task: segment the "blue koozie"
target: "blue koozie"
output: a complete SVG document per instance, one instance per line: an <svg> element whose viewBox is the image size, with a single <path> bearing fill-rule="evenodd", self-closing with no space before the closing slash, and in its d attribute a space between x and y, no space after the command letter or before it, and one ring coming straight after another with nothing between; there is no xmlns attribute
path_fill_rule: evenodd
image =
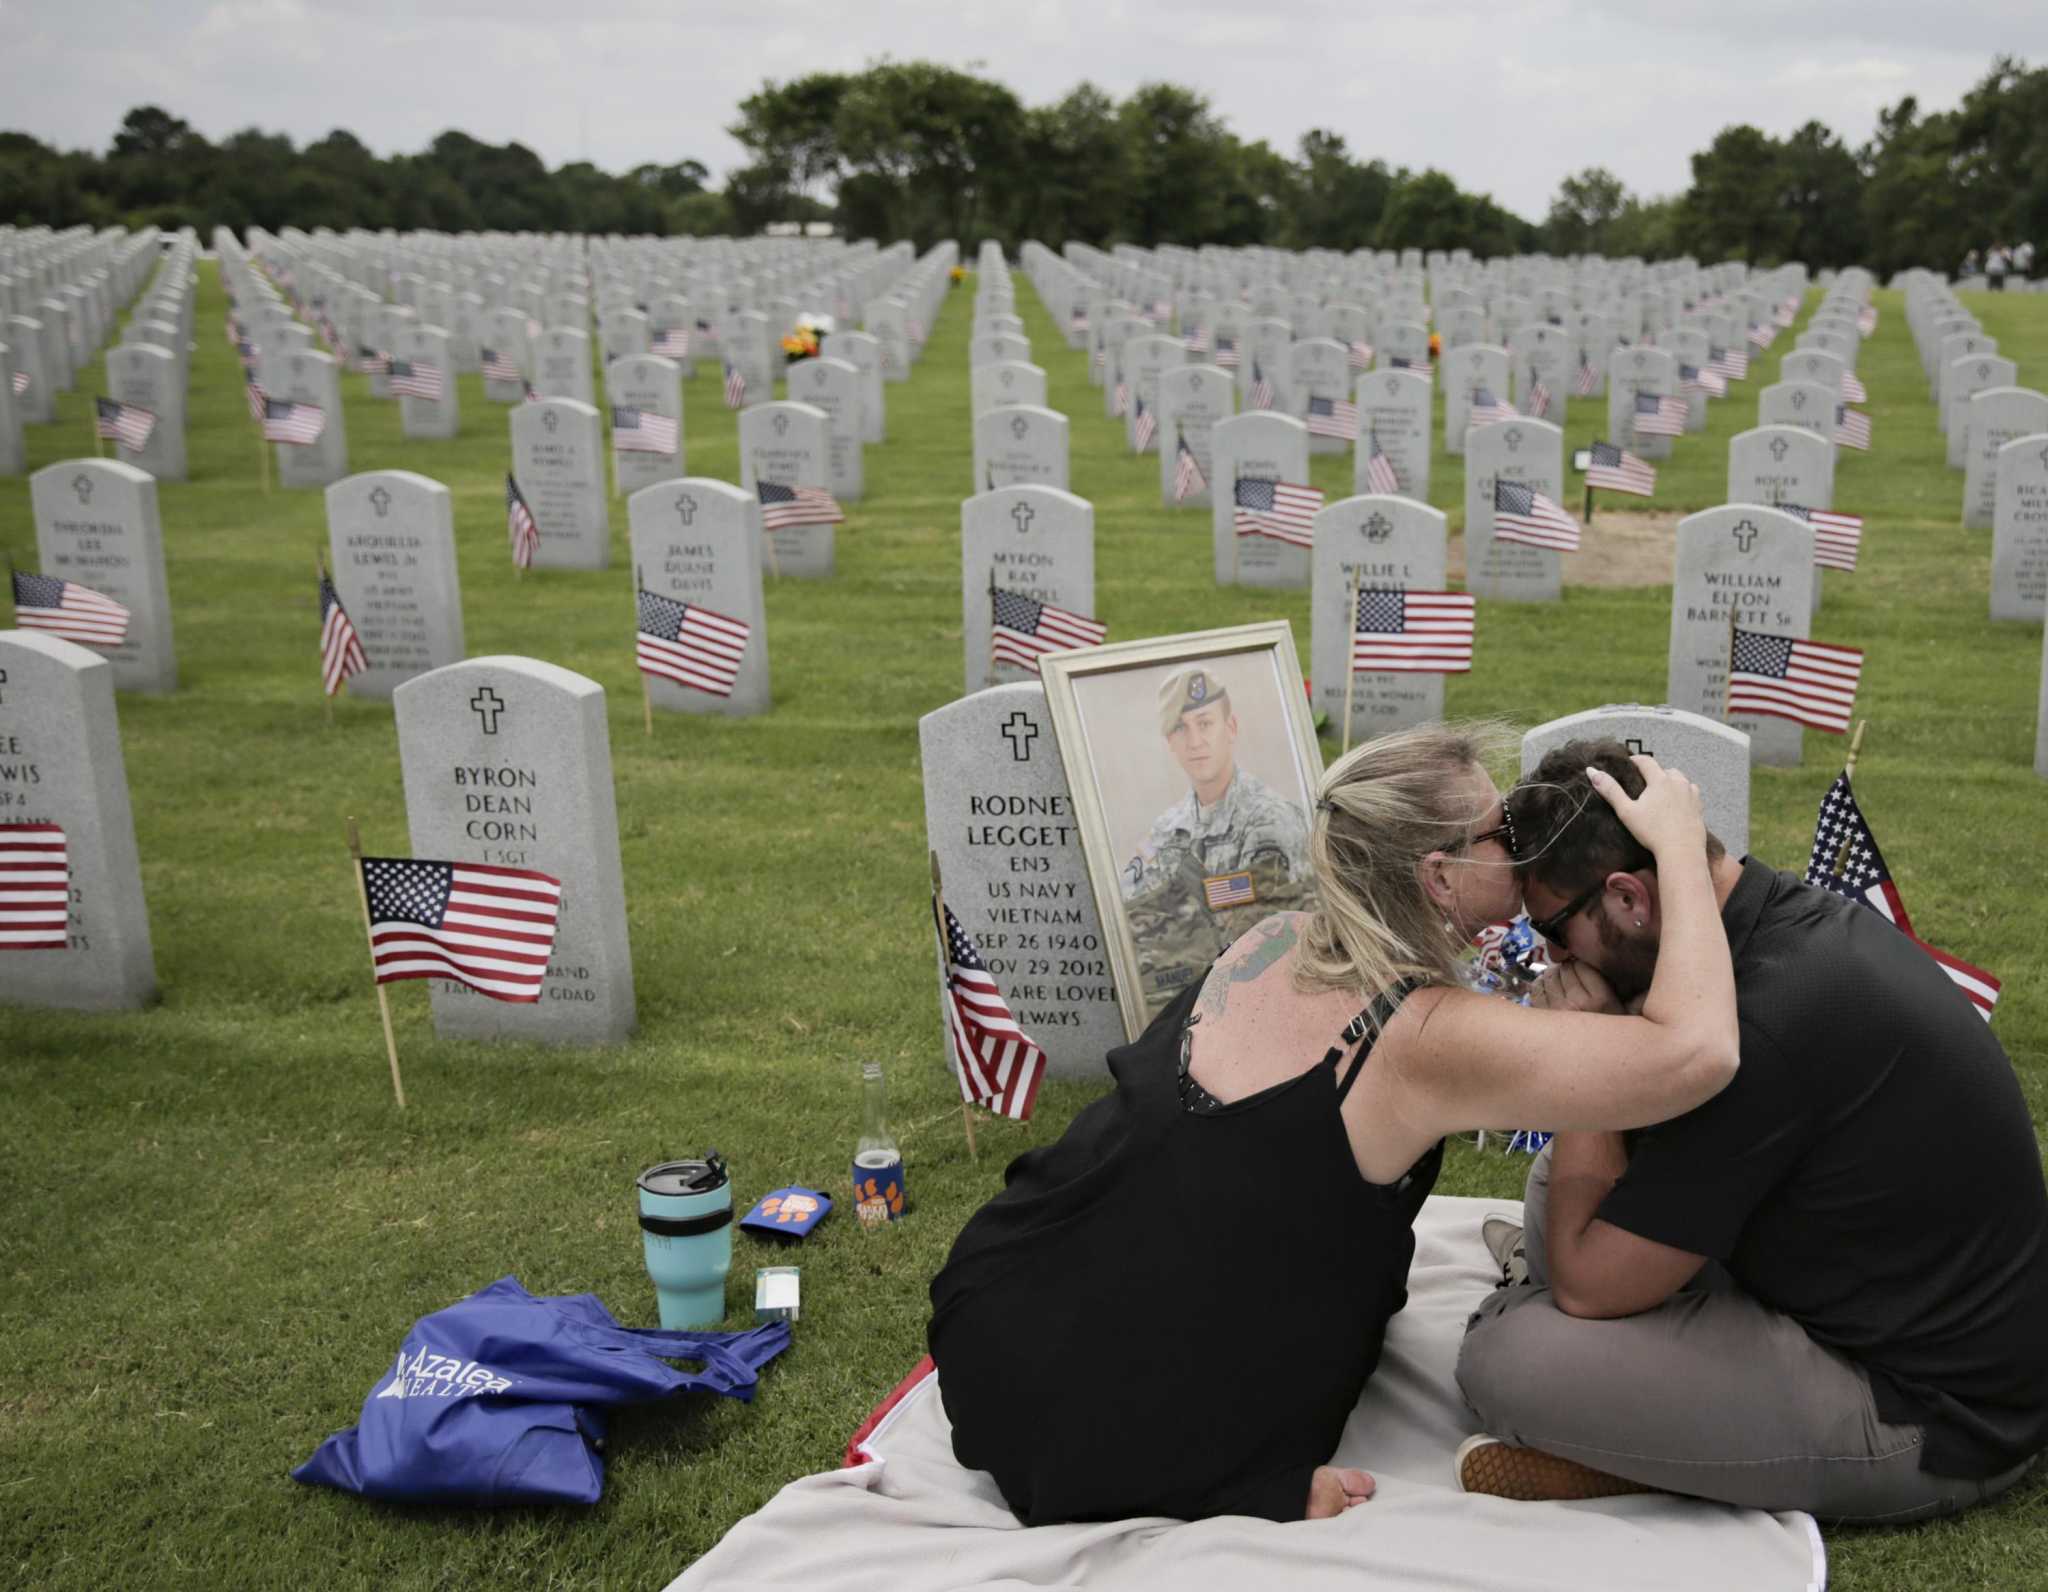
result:
<svg viewBox="0 0 2048 1592"><path fill-rule="evenodd" d="M732 1257L732 1192L727 1168L715 1148L704 1158L662 1163L643 1172L637 1181L645 1264L656 1287L662 1328L671 1331L703 1328L719 1322L726 1312L725 1288Z"/></svg>

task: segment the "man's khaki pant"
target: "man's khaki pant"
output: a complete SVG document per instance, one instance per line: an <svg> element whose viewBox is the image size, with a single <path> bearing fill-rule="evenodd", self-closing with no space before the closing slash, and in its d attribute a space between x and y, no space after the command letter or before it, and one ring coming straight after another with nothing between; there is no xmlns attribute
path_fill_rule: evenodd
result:
<svg viewBox="0 0 2048 1592"><path fill-rule="evenodd" d="M2024 1474L2031 1460L1985 1482L1942 1477L1920 1469L1921 1428L1881 1421L1867 1377L1850 1360L1812 1340L1796 1322L1749 1297L1712 1261L1688 1287L1651 1311L1610 1321L1568 1317L1551 1300L1543 1237L1551 1156L1548 1148L1535 1159L1527 1179L1524 1237L1531 1281L1488 1294L1468 1325L1456 1373L1486 1433L1662 1489L1765 1510L1802 1510L1832 1522L1897 1523L1955 1512L2000 1494Z"/></svg>

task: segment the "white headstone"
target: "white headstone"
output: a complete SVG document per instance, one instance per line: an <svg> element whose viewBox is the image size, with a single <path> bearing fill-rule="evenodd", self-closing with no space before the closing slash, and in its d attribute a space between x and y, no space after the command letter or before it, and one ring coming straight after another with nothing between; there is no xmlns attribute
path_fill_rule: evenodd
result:
<svg viewBox="0 0 2048 1592"><path fill-rule="evenodd" d="M1678 524L1666 695L1673 706L1731 723L1749 735L1752 760L1765 765L1797 766L1801 760L1803 731L1797 722L1776 717L1727 716L1724 711L1731 644L1731 627L1803 639L1809 636L1814 571L1811 527L1801 518L1752 503L1734 503L1693 514Z"/></svg>
<svg viewBox="0 0 2048 1592"><path fill-rule="evenodd" d="M682 372L678 363L661 356L638 354L617 358L606 367L605 382L611 413L615 491L627 497L658 482L679 479L685 474L686 444L681 386ZM673 452L654 451L646 446L620 447L620 410L631 416L650 416L675 422L677 443ZM634 440L647 443L643 429L636 425L632 433Z"/></svg>
<svg viewBox="0 0 2048 1592"><path fill-rule="evenodd" d="M769 657L762 587L763 548L758 497L728 483L696 477L660 483L637 492L627 504L633 563L640 588L748 625L749 631L729 695L653 675L645 681L654 705L663 711L748 716L766 712L771 704Z"/></svg>
<svg viewBox="0 0 2048 1592"><path fill-rule="evenodd" d="M513 475L539 529L539 541L534 558L535 567L598 569L610 567L610 538L600 423L598 411L588 403L562 397L515 406L509 413Z"/></svg>
<svg viewBox="0 0 2048 1592"><path fill-rule="evenodd" d="M330 564L336 590L361 642L369 668L347 681L350 694L386 700L403 680L461 660L466 649L450 490L445 485L406 470L361 473L329 486L326 492Z"/></svg>
<svg viewBox="0 0 2048 1592"><path fill-rule="evenodd" d="M758 497L761 482L788 488L808 487L829 490L828 420L825 411L807 403L784 401L751 405L739 415L740 487ZM836 528L829 523L781 527L768 532L774 551L772 566L779 574L808 578L829 578L835 570Z"/></svg>
<svg viewBox="0 0 2048 1592"><path fill-rule="evenodd" d="M1446 589L1448 520L1442 512L1406 497L1367 494L1349 497L1325 506L1317 515L1312 584L1311 680L1316 714L1327 715L1333 733L1342 736L1355 612L1350 593L1354 576L1362 589L1386 591L1442 591ZM1443 717L1446 676L1439 673L1362 671L1351 684L1351 743Z"/></svg>
<svg viewBox="0 0 2048 1592"><path fill-rule="evenodd" d="M460 435L460 413L456 374L451 355L450 333L438 326L417 322L400 330L392 351L396 359L412 364L416 377L423 376L430 370L440 373L440 398L400 395L402 434L409 439L448 440Z"/></svg>
<svg viewBox="0 0 2048 1592"><path fill-rule="evenodd" d="M533 341L534 370L531 381L540 397L569 399L588 405L595 405L590 338L586 332L572 327L554 326L543 330Z"/></svg>
<svg viewBox="0 0 2048 1592"><path fill-rule="evenodd" d="M1050 409L1029 405L1014 405L993 409L976 417L973 423L973 490L980 492L1011 485L1036 484L1067 490L1069 478L1069 423L1066 416Z"/></svg>
<svg viewBox="0 0 2048 1592"><path fill-rule="evenodd" d="M150 343L126 344L109 351L106 357L107 397L148 410L156 418L143 449L134 451L118 441L114 446L115 458L140 468L160 480L183 481L187 476L184 372L171 350Z"/></svg>
<svg viewBox="0 0 2048 1592"><path fill-rule="evenodd" d="M92 648L110 660L116 689L163 695L177 690L177 669L155 478L131 465L103 459L75 459L48 466L31 476L30 487L40 573L79 584L123 604L131 611L125 639L119 646Z"/></svg>
<svg viewBox="0 0 2048 1592"><path fill-rule="evenodd" d="M829 487L840 503L859 501L864 495L864 454L863 377L858 368L846 361L821 355L790 364L785 381L791 398L825 412Z"/></svg>
<svg viewBox="0 0 2048 1592"><path fill-rule="evenodd" d="M1375 440L1394 469L1400 484L1400 494L1427 503L1431 484L1431 423L1433 382L1420 371L1389 368L1361 374L1354 389L1360 427L1354 452L1353 489L1357 494L1376 491L1368 473Z"/></svg>
<svg viewBox="0 0 2048 1592"><path fill-rule="evenodd" d="M1495 488L1498 480L1525 485L1563 505L1563 458L1561 429L1547 422L1524 418L1475 427L1466 432L1464 527L1467 590L1480 597L1519 601L1557 602L1561 593L1561 552L1498 539L1493 534Z"/></svg>
<svg viewBox="0 0 2048 1592"><path fill-rule="evenodd" d="M966 692L975 692L988 685L1036 677L1036 670L991 662L992 586L1095 619L1094 518L1092 505L1064 490L1036 485L1004 486L969 498L962 502L962 604Z"/></svg>
<svg viewBox="0 0 2048 1592"><path fill-rule="evenodd" d="M1168 506L1209 506L1211 499L1213 426L1235 413L1235 387L1229 372L1213 365L1183 365L1164 372L1159 385L1159 446L1162 502ZM1179 445L1184 439L1195 459L1202 480L1177 499Z"/></svg>
<svg viewBox="0 0 2048 1592"><path fill-rule="evenodd" d="M1682 771L1700 787L1707 828L1726 845L1729 855L1739 859L1749 851L1750 745L1744 731L1706 716L1665 705L1617 704L1584 711L1535 726L1523 735L1520 768L1525 779L1548 752L1572 740L1620 740L1630 753L1654 756L1664 768Z"/></svg>
<svg viewBox="0 0 2048 1592"><path fill-rule="evenodd" d="M2041 621L2048 616L2048 434L2038 433L2012 440L1998 449L1990 608L1993 620Z"/></svg>
<svg viewBox="0 0 2048 1592"><path fill-rule="evenodd" d="M1295 485L1309 485L1308 433L1302 422L1285 414L1249 411L1214 425L1212 432L1212 539L1216 581L1264 587L1306 588L1310 582L1310 550L1263 535L1238 536L1235 528L1237 483L1241 480L1266 480Z"/></svg>
<svg viewBox="0 0 2048 1592"><path fill-rule="evenodd" d="M315 351L297 351L267 363L265 372L270 398L317 406L322 411L323 421L318 439L309 444L274 444L279 483L286 487L323 487L349 474L347 434L338 374L332 356Z"/></svg>
<svg viewBox="0 0 2048 1592"><path fill-rule="evenodd" d="M1967 415L1967 442L1963 521L1965 529L1990 529L1995 522L1998 450L2016 438L2048 430L2048 395L2026 388L2008 387L1980 390L1970 399Z"/></svg>

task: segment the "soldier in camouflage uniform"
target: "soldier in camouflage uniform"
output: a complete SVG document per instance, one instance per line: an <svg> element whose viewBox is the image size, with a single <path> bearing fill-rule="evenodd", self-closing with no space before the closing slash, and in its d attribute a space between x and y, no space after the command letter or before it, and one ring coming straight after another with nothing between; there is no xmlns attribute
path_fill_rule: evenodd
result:
<svg viewBox="0 0 2048 1592"><path fill-rule="evenodd" d="M1138 955L1141 986L1148 1018L1204 972L1218 954L1254 925L1275 912L1312 907L1305 814L1235 762L1238 725L1223 683L1203 667L1176 671L1160 685L1160 728L1192 788L1154 821L1143 843L1121 872L1121 891Z"/></svg>

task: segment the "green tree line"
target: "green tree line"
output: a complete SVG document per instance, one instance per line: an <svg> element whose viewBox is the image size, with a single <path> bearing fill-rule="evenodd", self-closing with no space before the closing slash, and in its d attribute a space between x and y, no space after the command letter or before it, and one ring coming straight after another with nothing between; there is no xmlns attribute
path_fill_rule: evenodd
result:
<svg viewBox="0 0 2048 1592"><path fill-rule="evenodd" d="M1009 88L984 76L927 62L879 62L858 73L816 73L764 85L741 103L730 131L748 157L717 189L695 159L612 174L582 162L549 169L532 150L444 132L421 154L378 157L345 130L299 148L289 138L249 128L216 144L157 106L131 110L105 155L58 151L23 133L0 133L0 219L17 223L301 227L749 235L772 221L831 219L849 236L999 242L1271 245L1286 248L1469 248L1482 255L1527 251L1869 265L1884 275L1913 264L1954 271L1971 250L2028 239L2048 244L2048 72L2002 56L1955 109L1927 112L1911 96L1882 112L1871 139L1854 149L1817 121L1779 139L1747 124L1727 127L1691 159L1691 187L1673 196L1639 197L1597 166L1566 178L1542 223L1527 221L1433 169L1417 172L1350 149L1340 131L1311 129L1290 155L1235 135L1203 94L1170 82L1143 85L1121 101L1086 83L1051 105L1025 106Z"/></svg>

